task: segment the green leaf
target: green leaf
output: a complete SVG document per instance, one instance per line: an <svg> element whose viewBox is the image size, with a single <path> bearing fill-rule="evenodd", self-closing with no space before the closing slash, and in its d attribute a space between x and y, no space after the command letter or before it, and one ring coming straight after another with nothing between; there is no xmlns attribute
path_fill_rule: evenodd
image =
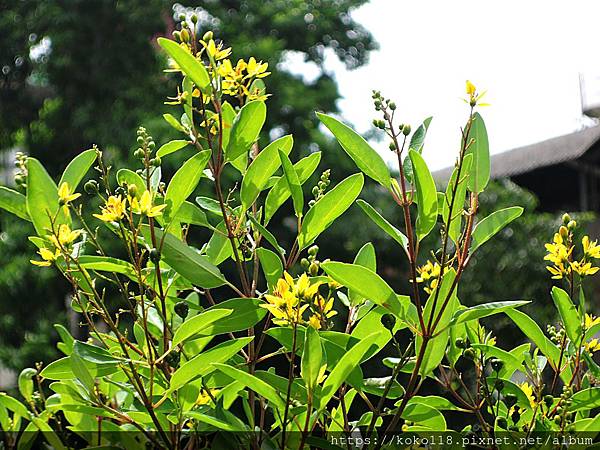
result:
<svg viewBox="0 0 600 450"><path fill-rule="evenodd" d="M450 294L456 273L452 268L446 271L440 284L437 288L432 291L425 305L423 312L423 319L426 326L433 324L442 310L446 299L450 295L450 298L434 331L435 336L427 342L427 346L424 352L423 359L419 372L423 376L428 376L437 368L443 359L447 348L449 336L449 326L451 319L459 304L456 294L456 288ZM421 347L424 343L422 336L417 335L415 339L415 353L420 355ZM439 288L439 293L436 300L436 293Z"/></svg>
<svg viewBox="0 0 600 450"><path fill-rule="evenodd" d="M520 359L511 353L494 346L485 344L478 344L474 343L470 345L477 350L481 350L486 357L494 357L500 359L504 364L503 368L499 371L499 378L511 378L514 373L522 364L522 358Z"/></svg>
<svg viewBox="0 0 600 450"><path fill-rule="evenodd" d="M477 111L473 116L473 122L467 140L469 143L474 138L474 142L468 147L467 154L473 154L473 164L469 179L467 186L470 191L475 193L479 193L483 191L488 183L490 176L490 158L488 137L486 127L483 119Z"/></svg>
<svg viewBox="0 0 600 450"><path fill-rule="evenodd" d="M414 423L421 426L426 427L437 432L445 431L447 427L443 414L433 407L422 403L414 402L409 402L402 414L401 417Z"/></svg>
<svg viewBox="0 0 600 450"><path fill-rule="evenodd" d="M225 223L222 220L217 226L206 247L206 254L212 264L217 266L233 255L233 250L230 239L228 237Z"/></svg>
<svg viewBox="0 0 600 450"><path fill-rule="evenodd" d="M5 210L15 215L20 218L31 221L30 217L27 210L27 204L26 197L20 193L4 186L0 186L0 208Z"/></svg>
<svg viewBox="0 0 600 450"><path fill-rule="evenodd" d="M412 149L416 151L421 154L423 150L424 146L425 139L432 117L427 117L423 122L417 129L413 134L409 146L409 150ZM406 155L403 162L403 169L405 178L412 184L414 179L414 173L411 160L409 155Z"/></svg>
<svg viewBox="0 0 600 450"><path fill-rule="evenodd" d="M139 193L143 193L146 189L146 184L140 175L133 171L129 169L119 169L116 176L118 184L126 188L129 185L135 185Z"/></svg>
<svg viewBox="0 0 600 450"><path fill-rule="evenodd" d="M267 225L272 217L279 208L291 195L287 181L284 177L280 177L270 190L265 201L265 218L264 223ZM293 165L299 179L300 184L304 184L316 170L321 158L321 152L316 152L302 159Z"/></svg>
<svg viewBox="0 0 600 450"><path fill-rule="evenodd" d="M410 150L409 155L413 165L415 180L418 209L418 216L416 222L416 233L419 241L428 235L435 225L438 214L437 193L434 180L424 160L420 154L414 150Z"/></svg>
<svg viewBox="0 0 600 450"><path fill-rule="evenodd" d="M210 363L225 363L251 342L254 337L246 337L224 342L198 355L181 365L175 372L171 378L169 392L172 392L176 390L197 378L204 377L212 372L214 368Z"/></svg>
<svg viewBox="0 0 600 450"><path fill-rule="evenodd" d="M301 184L298 176L290 160L286 154L279 149L279 156L286 181L291 192L295 214L297 218L301 218L303 214L304 198Z"/></svg>
<svg viewBox="0 0 600 450"><path fill-rule="evenodd" d="M173 347L192 337L196 337L200 335L205 336L209 336L210 334L203 333L211 324L221 319L230 315L233 311L230 309L215 309L211 310L208 310L201 313L188 319L180 325L175 332L172 342Z"/></svg>
<svg viewBox="0 0 600 450"><path fill-rule="evenodd" d="M271 291L276 286L277 282L283 275L283 265L280 256L273 252L263 247L256 248L256 251L269 288Z"/></svg>
<svg viewBox="0 0 600 450"><path fill-rule="evenodd" d="M270 177L276 172L280 165L280 159L278 155L279 150L288 155L291 150L293 145L293 139L291 135L287 135L272 142L259 153L249 166L245 175L243 178L240 195L243 210L245 211L250 208L266 185Z"/></svg>
<svg viewBox="0 0 600 450"><path fill-rule="evenodd" d="M138 281L137 275L134 267L131 263L116 258L110 257L91 255L83 255L78 258L78 262L81 267L88 269L99 271L119 273L125 275L133 281Z"/></svg>
<svg viewBox="0 0 600 450"><path fill-rule="evenodd" d="M308 211L302 223L302 228L298 238L299 248L303 249L312 244L317 237L351 206L360 193L364 183L364 179L363 175L359 173L348 177L337 185L329 192L319 199Z"/></svg>
<svg viewBox="0 0 600 450"><path fill-rule="evenodd" d="M70 358L70 356L54 361L45 367L40 373L41 377L53 380L67 380L75 378L72 369ZM117 364L96 364L85 362L84 363L89 371L94 371L96 377L100 377L113 374L119 370Z"/></svg>
<svg viewBox="0 0 600 450"><path fill-rule="evenodd" d="M231 315L220 320L210 325L205 332L214 335L240 331L249 329L262 320L267 313L266 309L260 307L261 300L252 298L234 298L222 302L205 310L207 311L218 309L229 309L233 311Z"/></svg>
<svg viewBox="0 0 600 450"><path fill-rule="evenodd" d="M188 201L184 201L186 202L182 203L176 215L175 216L174 220L180 223L197 225L212 229L213 227L209 222L205 213L199 207Z"/></svg>
<svg viewBox="0 0 600 450"><path fill-rule="evenodd" d="M367 268L376 273L376 260L375 249L372 243L369 242L359 249L353 263ZM364 297L352 290L348 290L348 295L350 302L351 306L357 306L365 301L365 297Z"/></svg>
<svg viewBox="0 0 600 450"><path fill-rule="evenodd" d="M387 377L375 378L368 378L364 379L363 385L361 386L361 390L367 393L381 397L386 389L386 385L390 382L391 377ZM391 385L386 398L393 399L399 398L404 395L405 391L403 387L395 380L393 380Z"/></svg>
<svg viewBox="0 0 600 450"><path fill-rule="evenodd" d="M360 265L337 262L323 262L321 265L322 269L335 281L345 286L371 301L385 308L399 318L402 317L403 306L400 302L397 295L387 283L376 273L368 268L364 267Z"/></svg>
<svg viewBox="0 0 600 450"><path fill-rule="evenodd" d="M258 231L262 237L264 237L266 241L272 245L279 253L282 257L285 253L285 250L279 245L274 235L269 231L262 225L250 214L248 214L248 217L254 226Z"/></svg>
<svg viewBox="0 0 600 450"><path fill-rule="evenodd" d="M166 113L167 114L163 114L163 117L166 122L173 128L179 131L187 134L188 131L181 124L172 114Z"/></svg>
<svg viewBox="0 0 600 450"><path fill-rule="evenodd" d="M484 304L482 304L467 308L458 310L453 316L450 324L454 325L469 321L478 319L500 313L510 309L516 308L524 305L530 303L529 301L504 301L502 302L495 302Z"/></svg>
<svg viewBox="0 0 600 450"><path fill-rule="evenodd" d="M480 221L474 228L472 233L471 254L479 247L490 239L507 225L520 216L523 212L523 207L510 207L496 211Z"/></svg>
<svg viewBox="0 0 600 450"><path fill-rule="evenodd" d="M451 222L448 228L449 236L456 244L460 236L462 224L462 213L465 203L468 176L470 172L472 161L472 155L465 155L461 168L460 177L457 181L458 173L458 167L455 168L447 187L445 196L443 196L442 205L442 220L446 223ZM452 194L456 188L454 201L452 201ZM452 210L451 212L449 203L452 203Z"/></svg>
<svg viewBox="0 0 600 450"><path fill-rule="evenodd" d="M8 395L4 392L0 392L0 404L14 413L14 414L24 418L29 418L30 414L25 406L21 402L14 398Z"/></svg>
<svg viewBox="0 0 600 450"><path fill-rule="evenodd" d="M324 410L331 399L340 386L345 382L353 370L358 367L364 356L377 339L379 333L373 333L368 336L352 347L351 351L346 352L337 363L323 384L319 400L319 405L317 409L320 411Z"/></svg>
<svg viewBox="0 0 600 450"><path fill-rule="evenodd" d="M381 156L357 133L349 127L336 119L330 116L320 113L316 114L321 121L332 133L346 152L353 160L359 169L365 174L385 187L389 188L391 184L391 179L389 169Z"/></svg>
<svg viewBox="0 0 600 450"><path fill-rule="evenodd" d="M173 140L164 144L157 150L156 155L161 158L165 156L175 152L185 147L191 143L186 140Z"/></svg>
<svg viewBox="0 0 600 450"><path fill-rule="evenodd" d="M375 208L365 201L359 198L356 202L365 214L379 227L391 237L406 251L408 244L408 238L399 230L384 218Z"/></svg>
<svg viewBox="0 0 600 450"><path fill-rule="evenodd" d="M62 185L63 181L67 183L71 191L74 192L90 168L96 160L97 154L95 149L89 149L76 156L68 165L63 173L58 186Z"/></svg>
<svg viewBox="0 0 600 450"><path fill-rule="evenodd" d="M455 405L449 400L445 398L439 396L431 395L426 396L416 396L412 397L409 403L422 404L426 405L438 410L457 411L466 411L466 410Z"/></svg>
<svg viewBox="0 0 600 450"><path fill-rule="evenodd" d="M177 64L185 75L187 75L196 85L200 90L204 90L209 86L210 82L208 74L204 65L191 54L188 50L171 40L164 38L158 38L157 42Z"/></svg>
<svg viewBox="0 0 600 450"><path fill-rule="evenodd" d="M586 410L600 407L600 388L596 387L592 387L575 393L571 398L572 405L570 411Z"/></svg>
<svg viewBox="0 0 600 450"><path fill-rule="evenodd" d="M301 362L301 376L304 381L308 391L312 392L317 382L320 370L322 365L323 353L321 344L319 334L312 326L308 326L305 335L305 340Z"/></svg>
<svg viewBox="0 0 600 450"><path fill-rule="evenodd" d="M554 302L557 308L563 323L567 335L573 343L580 343L582 332L582 321L578 314L577 310L569 296L564 290L554 286L552 289L551 294Z"/></svg>
<svg viewBox="0 0 600 450"><path fill-rule="evenodd" d="M21 394L27 401L31 401L34 388L33 384L32 377L36 375L37 371L32 368L24 368L20 373L18 379L18 387Z"/></svg>
<svg viewBox="0 0 600 450"><path fill-rule="evenodd" d="M243 371L227 365L223 364L214 363L215 368L230 377L240 382L270 402L277 410L282 411L285 409L285 402L279 395L275 388L255 376Z"/></svg>
<svg viewBox="0 0 600 450"><path fill-rule="evenodd" d="M31 158L27 158L27 172L28 170L26 201L28 213L39 236L45 236L52 228L51 217L53 219L59 208L58 195L58 188L41 163L37 159Z"/></svg>
<svg viewBox="0 0 600 450"><path fill-rule="evenodd" d="M185 416L200 422L207 424L224 431L231 432L239 432L240 430L236 427L223 420L213 416L197 411L189 411L185 413Z"/></svg>
<svg viewBox="0 0 600 450"><path fill-rule="evenodd" d="M560 351L556 345L546 337L536 322L524 313L514 309L508 309L505 312L511 319L521 330L540 350L548 359L553 368L556 369L558 363Z"/></svg>
<svg viewBox="0 0 600 450"><path fill-rule="evenodd" d="M189 281L197 286L210 289L221 286L225 284L229 284L217 267L210 263L207 257L200 255L197 251L181 241L171 234L168 233L164 235L161 230L155 229L155 233L157 241L162 243L161 251L162 259L174 270ZM149 237L149 226L143 226L142 230L147 241L150 242Z"/></svg>
<svg viewBox="0 0 600 450"><path fill-rule="evenodd" d="M177 171L169 183L165 196L164 202L168 205L165 212L166 221L172 219L177 213L180 207L197 186L203 174L203 171L209 159L211 154L210 150L205 150L196 154L186 161Z"/></svg>
<svg viewBox="0 0 600 450"><path fill-rule="evenodd" d="M79 341L75 341L73 347L73 353L80 357L83 361L97 365L115 365L125 360L119 357L116 357L111 354L106 349Z"/></svg>
<svg viewBox="0 0 600 450"><path fill-rule="evenodd" d="M253 143L257 140L266 118L266 107L264 102L256 100L246 103L241 109L233 123L228 144L225 151L228 161L233 161L248 152Z"/></svg>

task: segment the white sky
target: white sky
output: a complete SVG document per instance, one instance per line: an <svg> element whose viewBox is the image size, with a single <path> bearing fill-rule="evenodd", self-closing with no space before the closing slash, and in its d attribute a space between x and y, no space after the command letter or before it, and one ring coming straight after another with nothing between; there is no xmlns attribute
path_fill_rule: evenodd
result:
<svg viewBox="0 0 600 450"><path fill-rule="evenodd" d="M353 17L372 32L381 49L372 53L368 65L355 71L348 71L333 57L327 60L326 67L335 73L343 99L339 103L342 118L362 133L368 130L375 115L372 105L371 89L379 89L385 97L394 99L398 106L397 116L414 128L428 115L434 115L423 155L435 169L453 164L459 141L459 128L466 120L467 106L463 101L465 79L471 79L479 89L488 91L485 100L492 105L480 110L486 122L492 154L570 132L583 126L579 89L579 72L600 74L600 2L592 0L546 1L530 0L506 0L495 2L480 0L433 1L429 0L374 0L353 12ZM383 154L389 154L386 141L372 143Z"/></svg>

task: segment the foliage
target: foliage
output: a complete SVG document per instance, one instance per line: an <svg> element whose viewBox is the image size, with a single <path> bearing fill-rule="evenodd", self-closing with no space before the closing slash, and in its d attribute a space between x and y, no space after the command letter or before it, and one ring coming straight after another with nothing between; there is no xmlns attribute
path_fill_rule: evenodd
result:
<svg viewBox="0 0 600 450"><path fill-rule="evenodd" d="M503 208L481 217L478 200L489 180L489 148L476 88L467 82L469 117L461 133L461 144L449 188L439 193L422 155L422 137L410 139L411 127L398 124L395 104L374 91L374 107L383 115L376 124L390 139L399 162L399 179L390 177L376 152L350 128L327 116L320 116L360 171L331 186L328 171L323 171L308 202L301 187L317 167L290 157L293 138L287 135L265 145L260 135L269 94L265 87L269 65L253 58L232 64L231 49L208 32L199 37L194 27L185 26L170 39L158 38L158 44L170 57L169 71L184 75L165 120L189 146L167 143L159 147L143 126L137 132L136 166L113 172L101 150L93 149L76 156L57 184L37 158L22 158L20 168L26 192L5 191L2 208L32 222L36 234L29 239L38 252L31 264L59 271L72 287L72 308L81 314L91 337L85 342L60 329L63 357L46 366L25 369L18 380L22 399L0 394L0 425L9 446L30 447L37 431L52 447L63 448L75 439L99 446L178 448L200 444L245 448L331 448L333 444L316 436L356 435L371 437L374 432L440 432L449 428L447 419L454 410L467 413L471 420L465 431L490 438L507 431L526 436L541 432L600 431L593 410L599 406L598 367L592 357L600 348L597 338L600 320L588 314L581 283L597 271L600 248L597 242L574 237L578 225L568 214L546 248L550 274L565 284L550 291L562 323L545 331L521 309L527 299L501 299L468 308L457 295L472 256L523 213L522 207ZM400 209L405 222L387 220L362 200L360 209L393 239L397 255L408 260L410 289L400 295L377 269L376 248L368 243L349 262L326 259L315 242L359 199L367 176L375 180ZM509 349L481 324L481 320L506 314L533 343ZM296 219L285 244L264 218L269 195L276 196L274 209L286 201L292 204ZM442 245L419 267L422 240L438 232ZM162 161L177 152L187 160L169 177L163 176ZM90 212L81 192L83 178L93 165L97 176L83 184L85 194L101 200L101 207ZM364 377L362 368L374 364L387 367L387 377L376 379ZM441 386L446 396L418 396L424 384ZM193 196L199 184L212 187L211 196ZM110 291L119 295L117 310L106 303ZM107 252L109 242L118 243L121 253ZM395 355L384 359L382 350L389 344ZM286 373L277 373L278 360L284 360ZM383 441L372 441L370 447L380 448ZM228 186L226 172L237 180ZM205 241L197 229L209 232Z"/></svg>
<svg viewBox="0 0 600 450"><path fill-rule="evenodd" d="M350 10L361 5L365 0L323 0L316 4L304 1L256 0L205 2L182 2L175 4L173 0L96 1L76 0L65 2L42 0L5 2L0 20L3 44L0 48L0 149L3 153L14 147L42 160L49 173L56 177L76 153L97 143L103 147L113 163L130 157L131 137L138 125L143 124L160 142L171 142L178 134L159 117L169 109L151 94L163 90L166 82L175 91L174 80L163 75L164 56L159 50L154 37L170 33L184 17L197 12L199 28L218 30L219 36L235 44L236 58L254 55L275 67L285 61L290 50L310 63L318 65L319 75L313 80L281 69L270 77L269 86L278 94L270 98L270 110L263 131L264 139L272 133L295 134L294 155L307 155L310 147L319 146L330 149L326 156L332 161L340 157L332 143L318 129L314 110L334 112L339 95L334 78L321 67L325 51L333 51L350 69L362 65L375 45L369 33L349 16ZM22 242L33 230L8 214L0 214L0 228L6 239L0 240L0 263L8 281L0 283L0 290L9 293L9 301L0 303L0 316L12 322L0 338L0 360L4 367L16 368L55 356L52 346L26 345L27 351L21 349L20 342L48 342L48 317L65 317L64 298L68 291L64 283L34 274L31 270L11 270L28 265L29 255ZM165 168L172 169L182 161L176 156L164 159ZM348 163L343 169L340 165L335 177L348 175L351 168ZM1 167L2 176L9 175L13 167ZM22 312L10 308L17 298ZM42 309L38 298L46 299ZM17 277L21 278L18 283L9 282Z"/></svg>

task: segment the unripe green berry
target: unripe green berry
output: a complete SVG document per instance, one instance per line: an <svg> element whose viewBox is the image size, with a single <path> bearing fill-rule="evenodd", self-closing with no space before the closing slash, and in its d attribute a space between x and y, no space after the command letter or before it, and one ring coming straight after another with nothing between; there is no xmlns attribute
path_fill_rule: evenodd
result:
<svg viewBox="0 0 600 450"><path fill-rule="evenodd" d="M502 369L504 364L502 360L496 358L491 360L491 365L492 369L496 372L498 372Z"/></svg>
<svg viewBox="0 0 600 450"><path fill-rule="evenodd" d="M157 264L160 262L161 257L160 252L156 249L151 249L149 253L149 257L152 262L152 263Z"/></svg>
<svg viewBox="0 0 600 450"><path fill-rule="evenodd" d="M548 408L553 404L554 400L554 399L552 395L545 395L543 399L546 406Z"/></svg>
<svg viewBox="0 0 600 450"><path fill-rule="evenodd" d="M92 195L98 193L99 189L98 182L95 180L88 180L84 185L84 190L87 194Z"/></svg>
<svg viewBox="0 0 600 450"><path fill-rule="evenodd" d="M504 429L506 429L508 425L506 419L503 417L499 417L497 420L497 424L499 428Z"/></svg>
<svg viewBox="0 0 600 450"><path fill-rule="evenodd" d="M467 359L474 360L476 356L475 350L472 348L467 348L463 353L463 354Z"/></svg>
<svg viewBox="0 0 600 450"><path fill-rule="evenodd" d="M381 322L382 324L387 330L392 331L395 326L396 322L396 319L394 315L390 314L386 314L381 317Z"/></svg>
<svg viewBox="0 0 600 450"><path fill-rule="evenodd" d="M189 312L189 305L186 303L182 301L179 302L174 305L174 309L175 312L180 318L184 319L188 316Z"/></svg>

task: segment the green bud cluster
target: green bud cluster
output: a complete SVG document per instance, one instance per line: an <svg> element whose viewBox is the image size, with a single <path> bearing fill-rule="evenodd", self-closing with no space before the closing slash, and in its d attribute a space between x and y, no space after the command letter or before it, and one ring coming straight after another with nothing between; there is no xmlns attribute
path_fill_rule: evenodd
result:
<svg viewBox="0 0 600 450"><path fill-rule="evenodd" d="M26 165L27 157L24 153L19 151L15 155L15 166L17 169L14 176L14 181L17 187L22 188L26 188L27 172Z"/></svg>
<svg viewBox="0 0 600 450"><path fill-rule="evenodd" d="M312 207L324 194L327 188L330 184L330 180L329 178L330 174L330 170L328 169L323 172L317 185L312 188L312 193L315 198L309 201L309 207Z"/></svg>
<svg viewBox="0 0 600 450"><path fill-rule="evenodd" d="M320 262L317 258L317 255L320 248L316 245L312 245L308 250L308 258L302 258L300 262L302 269L310 274L308 275L314 276L318 275L320 268Z"/></svg>
<svg viewBox="0 0 600 450"><path fill-rule="evenodd" d="M560 328L558 331L555 326L551 325L547 325L547 331L549 335L551 340L556 343L562 343L563 339L565 338L566 332L564 328Z"/></svg>

